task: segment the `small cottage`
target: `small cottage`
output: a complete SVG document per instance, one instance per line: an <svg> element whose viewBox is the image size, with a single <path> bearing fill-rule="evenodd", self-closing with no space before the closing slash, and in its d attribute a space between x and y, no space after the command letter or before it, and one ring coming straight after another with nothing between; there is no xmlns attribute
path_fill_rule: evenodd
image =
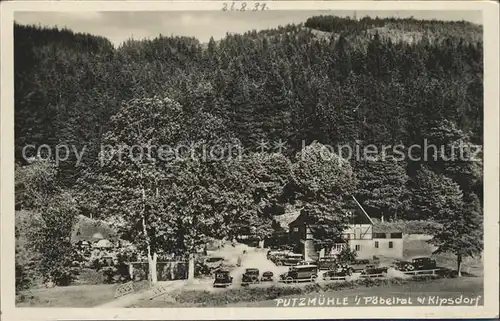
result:
<svg viewBox="0 0 500 321"><path fill-rule="evenodd" d="M313 223L309 221L305 215L298 213L297 218L288 224L289 229L290 239L302 244L303 254L306 259L314 259L320 256L327 255L335 255L347 246L356 251L358 259L371 259L375 256L382 256L399 259L403 258L403 236L401 232L397 231L391 231L377 232L374 228L374 222L359 202L353 197L354 205L352 210L348 212L350 221L348 227L331 248L325 249L319 249L316 245L318 240L314 240L312 231L315 227Z"/></svg>
<svg viewBox="0 0 500 321"><path fill-rule="evenodd" d="M90 218L82 215L80 215L77 220L73 227L72 231L71 240L73 244L86 247L101 247L105 248L112 247L112 243L116 238L116 233L110 226L103 222L96 220Z"/></svg>

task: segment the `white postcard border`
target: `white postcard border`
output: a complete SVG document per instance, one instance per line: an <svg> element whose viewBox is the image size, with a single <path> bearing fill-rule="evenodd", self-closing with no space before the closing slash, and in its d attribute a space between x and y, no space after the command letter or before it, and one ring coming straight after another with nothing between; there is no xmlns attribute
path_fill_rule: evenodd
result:
<svg viewBox="0 0 500 321"><path fill-rule="evenodd" d="M1 157L0 186L1 208L1 304L2 318L6 320L99 319L168 319L172 320L203 319L221 320L226 319L294 319L355 318L409 318L498 317L499 296L498 292L499 274L499 122L499 30L498 3L493 1L359 1L355 2L333 1L262 1L270 4L273 10L474 10L483 11L484 49L484 155L484 187L485 191L484 214L485 234L484 257L484 286L485 298L483 307L387 307L295 308L158 308L152 309L136 308L132 309L66 308L15 308L14 223L14 158L13 31L13 19L15 11L202 11L221 11L223 1L33 1L4 1L1 5L1 115L0 119L1 139ZM239 14L253 14L248 12Z"/></svg>

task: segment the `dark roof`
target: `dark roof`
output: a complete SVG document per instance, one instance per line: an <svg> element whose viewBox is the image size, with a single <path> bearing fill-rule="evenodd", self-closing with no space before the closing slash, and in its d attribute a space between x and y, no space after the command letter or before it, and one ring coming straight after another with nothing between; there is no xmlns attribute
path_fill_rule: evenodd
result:
<svg viewBox="0 0 500 321"><path fill-rule="evenodd" d="M371 218L359 202L358 202L354 196L353 196L351 201L347 203L348 210L351 215L349 220L349 224L375 224ZM311 224L319 224L316 222L306 214L302 212L297 216L295 220L289 223L289 227L293 227L300 226L306 223Z"/></svg>
<svg viewBox="0 0 500 321"><path fill-rule="evenodd" d="M281 227L286 229L290 224L291 223L297 219L300 214L300 209L294 209L292 210L287 212L283 214L274 216L273 218Z"/></svg>
<svg viewBox="0 0 500 321"><path fill-rule="evenodd" d="M440 224L430 221L405 221L401 220L393 222L382 222L378 219L374 219L373 233L390 233L401 232L404 234L425 234L432 235L437 230L441 228Z"/></svg>
<svg viewBox="0 0 500 321"><path fill-rule="evenodd" d="M351 203L351 207L353 208L351 211L352 214L351 219L351 224L374 224L374 222L368 214L363 207L357 200L353 195L352 198L354 202L354 204Z"/></svg>
<svg viewBox="0 0 500 321"><path fill-rule="evenodd" d="M115 231L107 224L101 221L92 219L86 216L80 215L77 220L77 221L73 227L72 236L71 238L72 242L87 241L97 241L101 239L115 239L116 235Z"/></svg>

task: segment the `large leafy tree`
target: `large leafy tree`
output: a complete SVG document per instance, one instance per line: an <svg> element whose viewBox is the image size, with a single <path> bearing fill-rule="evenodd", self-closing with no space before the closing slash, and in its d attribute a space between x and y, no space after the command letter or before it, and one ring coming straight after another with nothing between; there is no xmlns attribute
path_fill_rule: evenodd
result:
<svg viewBox="0 0 500 321"><path fill-rule="evenodd" d="M409 192L407 188L408 180L409 179L405 168L391 157L385 159L377 158L372 158L361 160L356 163L356 175L358 179L358 186L356 193L358 200L362 202L370 211L373 215L383 220L384 218L391 219L396 219L400 216L404 215L409 206Z"/></svg>
<svg viewBox="0 0 500 321"><path fill-rule="evenodd" d="M272 233L272 216L277 212L284 202L285 197L284 190L289 181L290 162L281 154L251 153L219 160L212 159L200 160L191 159L178 163L175 169L170 191L164 194L167 206L167 211L176 213L176 225L180 233L178 247L188 253L193 253L200 249L209 238L232 238L242 235L251 234L262 239Z"/></svg>
<svg viewBox="0 0 500 321"><path fill-rule="evenodd" d="M478 193L482 192L481 188L482 184L482 152L480 146L471 143L470 139L453 121L443 120L438 122L432 123L430 128L425 132L423 138L426 139L428 148L422 151L425 162L436 170L441 172L450 177L460 185L461 189L467 192Z"/></svg>
<svg viewBox="0 0 500 321"><path fill-rule="evenodd" d="M413 213L410 214L412 219L423 219L425 220L448 216L453 217L454 213L461 210L463 205L463 193L458 185L451 179L441 174L438 174L427 168L422 167L416 176L412 190L412 203Z"/></svg>
<svg viewBox="0 0 500 321"><path fill-rule="evenodd" d="M291 163L284 155L277 153L251 153L244 156L232 164L232 168L228 168L227 175L235 175L231 173L237 173L242 180L241 186L245 186L245 189L236 191L242 196L249 197L249 206L245 209L236 217L231 225L233 231L241 231L242 234L249 233L262 239L271 235L273 231L272 223L272 219L274 215L282 213L284 205L289 197L286 191L290 183L290 169Z"/></svg>
<svg viewBox="0 0 500 321"><path fill-rule="evenodd" d="M439 214L436 219L441 225L441 227L434 236L431 242L438 247L435 253L451 253L455 255L457 259L457 266L458 276L461 276L461 265L464 258L480 255L483 249L483 226L481 206L479 199L474 193L466 197L463 208L452 213L443 215Z"/></svg>
<svg viewBox="0 0 500 321"><path fill-rule="evenodd" d="M170 99L151 98L130 101L122 106L119 113L113 117L110 129L104 136L97 172L89 171L83 181L92 184L94 188L85 190L84 198L96 200L93 207L101 209L105 218L116 223L117 227L126 237L135 241L146 254L149 262L151 280L156 281L156 258L163 248L171 246L174 242L169 224L175 214L164 210L162 194L169 187L172 176L172 165L178 157L178 144L185 143L187 130L182 126L190 126L189 122L185 119L182 108L178 103Z"/></svg>
<svg viewBox="0 0 500 321"><path fill-rule="evenodd" d="M340 237L348 222L347 210L345 207L345 200L355 189L356 180L353 171L349 162L340 157L331 151L324 145L317 143L313 143L305 148L295 156L295 160L292 166L292 179L296 193L295 197L302 203L303 207L301 212L307 219L309 224L315 226L313 233L318 239L322 239L326 243L331 243Z"/></svg>
<svg viewBox="0 0 500 321"><path fill-rule="evenodd" d="M210 179L210 172L206 165L214 158L224 157L225 152L231 153L237 151L230 140L225 139L228 135L222 123L214 117L202 111L184 110L182 106L171 98L153 98L132 100L123 105L119 113L113 117L110 129L103 138L104 143L98 172L90 171L84 181L90 182L96 187L91 190L85 189L84 198L98 200L92 203L94 208L101 209L107 220L115 222L124 237L134 241L146 254L150 268L150 279L154 282L156 278L156 260L158 255L163 253L192 254L211 232L214 225L209 223L217 218L213 213L207 214L207 196L217 192L202 189L215 186L217 182ZM210 183L203 182L206 178Z"/></svg>
<svg viewBox="0 0 500 321"><path fill-rule="evenodd" d="M70 191L64 192L57 183L57 169L53 162L38 160L28 165L16 167L16 206L19 211L16 216L23 215L22 224L16 231L17 246L16 251L16 262L19 273L26 268L30 268L29 274L40 276L45 280L60 285L68 285L74 280L78 272L76 262L80 259L71 242L71 234L78 211L76 201ZM25 216L26 211L33 214L29 218ZM24 225L26 230L19 229Z"/></svg>

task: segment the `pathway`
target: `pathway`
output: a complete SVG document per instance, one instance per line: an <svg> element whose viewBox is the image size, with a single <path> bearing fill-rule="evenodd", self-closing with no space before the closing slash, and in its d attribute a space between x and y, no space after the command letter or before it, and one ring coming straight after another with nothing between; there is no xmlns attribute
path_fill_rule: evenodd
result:
<svg viewBox="0 0 500 321"><path fill-rule="evenodd" d="M160 281L156 283L153 287L146 289L133 293L125 295L114 300L95 307L100 308L120 308L129 307L135 304L136 302L144 300L148 300L156 295L155 292L161 291L162 294L159 294L163 297L170 292L182 287L186 284L187 280L178 280L174 281Z"/></svg>

